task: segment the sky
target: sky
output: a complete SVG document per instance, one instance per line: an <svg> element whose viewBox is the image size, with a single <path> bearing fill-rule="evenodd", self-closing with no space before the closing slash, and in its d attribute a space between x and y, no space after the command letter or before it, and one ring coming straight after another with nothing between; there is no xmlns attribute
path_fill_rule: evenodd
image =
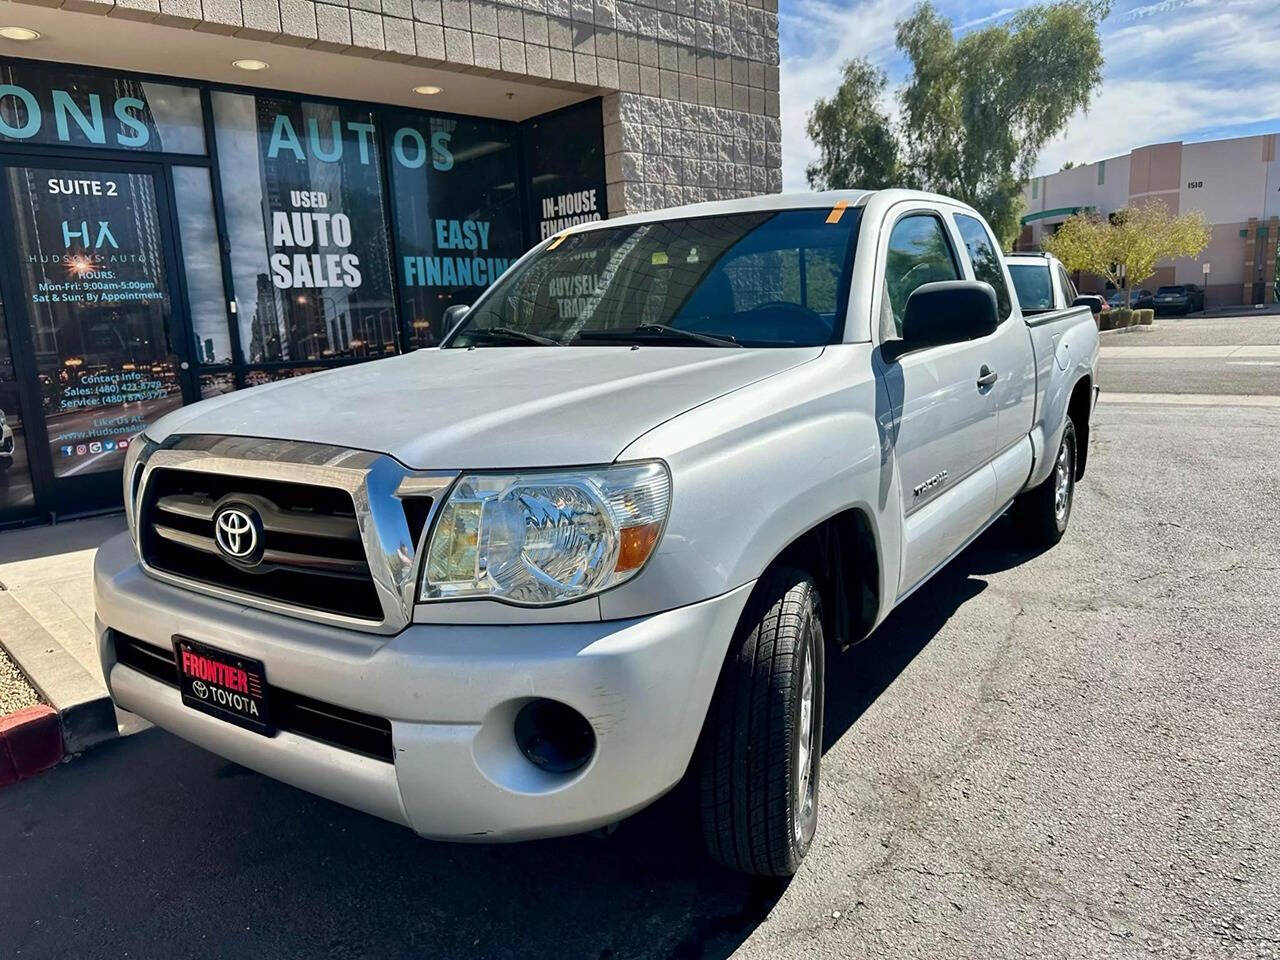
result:
<svg viewBox="0 0 1280 960"><path fill-rule="evenodd" d="M1125 153L1140 145L1174 140L1195 141L1280 131L1280 0L1115 0L1111 15L1102 24L1104 79L1087 112L1077 112L1060 135L1043 148L1036 166L1037 175L1057 171L1066 161L1084 163ZM852 57L867 56L888 72L891 91L906 79L907 63L894 47L894 23L912 9L909 0L780 0L781 100L784 190L807 190L804 169L817 153L805 133L806 116L816 98L831 95L838 82L841 63ZM1003 21L1031 0L933 0L960 33Z"/></svg>

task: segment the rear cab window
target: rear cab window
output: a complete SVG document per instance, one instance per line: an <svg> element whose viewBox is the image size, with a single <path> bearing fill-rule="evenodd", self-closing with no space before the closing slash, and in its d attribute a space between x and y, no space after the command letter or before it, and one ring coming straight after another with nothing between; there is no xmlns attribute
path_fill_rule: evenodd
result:
<svg viewBox="0 0 1280 960"><path fill-rule="evenodd" d="M1012 313L1012 300L1003 269L1003 262L998 246L981 220L972 215L957 213L953 217L969 256L975 279L988 283L994 288L997 299L998 313L1001 321L1007 320Z"/></svg>

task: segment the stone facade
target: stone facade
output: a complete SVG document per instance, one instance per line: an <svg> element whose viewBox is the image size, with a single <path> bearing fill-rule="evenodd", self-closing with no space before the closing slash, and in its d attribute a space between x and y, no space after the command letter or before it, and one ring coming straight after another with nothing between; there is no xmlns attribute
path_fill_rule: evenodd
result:
<svg viewBox="0 0 1280 960"><path fill-rule="evenodd" d="M339 0L62 0L63 8L351 55L417 63L464 73L477 73L603 95L609 209L613 215L677 204L779 191L781 184L777 0L510 0ZM28 0L46 6L52 0Z"/></svg>

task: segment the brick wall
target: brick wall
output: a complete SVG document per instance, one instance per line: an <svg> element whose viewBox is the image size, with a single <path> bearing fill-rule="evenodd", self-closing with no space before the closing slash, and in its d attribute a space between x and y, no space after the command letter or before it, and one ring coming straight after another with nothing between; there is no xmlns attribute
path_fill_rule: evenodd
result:
<svg viewBox="0 0 1280 960"><path fill-rule="evenodd" d="M611 213L631 212L674 204L778 191L781 187L777 0L508 0L338 0L61 0L63 8L151 22L162 27L203 31L372 58L418 63L442 69L576 89L605 96L606 169ZM51 0L25 0L48 6Z"/></svg>

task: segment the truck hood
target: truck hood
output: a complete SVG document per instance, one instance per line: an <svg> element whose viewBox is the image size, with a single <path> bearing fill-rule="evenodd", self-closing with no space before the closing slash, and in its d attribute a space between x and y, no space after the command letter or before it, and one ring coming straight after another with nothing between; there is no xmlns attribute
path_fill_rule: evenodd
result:
<svg viewBox="0 0 1280 960"><path fill-rule="evenodd" d="M217 397L170 413L145 431L156 442L181 434L247 436L316 442L387 453L412 469L472 469L580 465L612 462L628 444L657 425L703 403L818 357L823 348L750 349L689 347L506 347L473 349L431 349L267 385Z"/></svg>

